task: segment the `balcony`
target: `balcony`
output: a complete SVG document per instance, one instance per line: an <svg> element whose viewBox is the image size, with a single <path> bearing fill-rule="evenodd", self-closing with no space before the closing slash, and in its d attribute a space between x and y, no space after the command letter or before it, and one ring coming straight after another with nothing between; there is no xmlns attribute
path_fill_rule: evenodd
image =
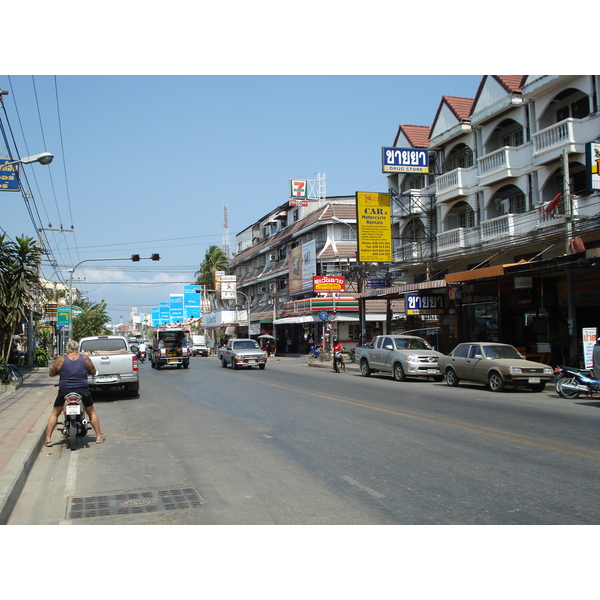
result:
<svg viewBox="0 0 600 600"><path fill-rule="evenodd" d="M413 190L409 190L394 198L393 203L393 217L404 218L416 215L421 215L430 210L431 204L431 197L428 195L423 195L422 190L418 189Z"/></svg>
<svg viewBox="0 0 600 600"><path fill-rule="evenodd" d="M479 228L475 227L471 228L460 227L446 232L441 233L437 235L437 243L438 255L442 258L444 254L453 253L459 250L476 247L479 245L480 237Z"/></svg>
<svg viewBox="0 0 600 600"><path fill-rule="evenodd" d="M398 263L421 263L432 258L432 253L431 244L429 244L424 240L422 241L407 241L402 245L396 246L393 251L393 262Z"/></svg>
<svg viewBox="0 0 600 600"><path fill-rule="evenodd" d="M533 160L535 165L541 165L558 160L565 149L570 153L583 153L585 149L585 142L593 139L600 134L600 122L597 117L588 117L584 119L577 119L569 118L533 134Z"/></svg>
<svg viewBox="0 0 600 600"><path fill-rule="evenodd" d="M477 167L470 167L468 168L458 168L438 176L435 181L436 187L437 202L447 202L462 196L467 196L472 192L472 188L477 185Z"/></svg>
<svg viewBox="0 0 600 600"><path fill-rule="evenodd" d="M483 186L489 186L505 179L517 177L524 173L531 164L531 156L532 148L531 143L516 147L510 147L506 146L500 149L490 153L478 159L478 166L479 172L478 176L479 184Z"/></svg>
<svg viewBox="0 0 600 600"><path fill-rule="evenodd" d="M534 226L532 222L532 212L516 214L512 213L486 221L481 223L481 239L483 243L490 241L498 242L499 240L524 236L531 231Z"/></svg>

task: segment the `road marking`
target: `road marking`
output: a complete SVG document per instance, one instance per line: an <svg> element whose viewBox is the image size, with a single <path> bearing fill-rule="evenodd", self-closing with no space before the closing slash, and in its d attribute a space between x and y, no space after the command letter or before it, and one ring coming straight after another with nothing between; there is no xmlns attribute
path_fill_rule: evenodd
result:
<svg viewBox="0 0 600 600"><path fill-rule="evenodd" d="M600 450L570 445L542 438L528 436L490 427L482 426L467 422L433 416L423 413L404 409L387 407L356 399L313 391L313 396L360 407L423 421L443 426L462 430L486 436L549 450L556 452L593 460L600 461ZM306 393L306 389L279 384L262 379L261 384L299 393ZM256 382L256 379L240 376L251 381Z"/></svg>
<svg viewBox="0 0 600 600"><path fill-rule="evenodd" d="M384 498L385 496L368 487L361 484L355 480L347 476L340 477L352 485L367 493L372 496L376 498Z"/></svg>

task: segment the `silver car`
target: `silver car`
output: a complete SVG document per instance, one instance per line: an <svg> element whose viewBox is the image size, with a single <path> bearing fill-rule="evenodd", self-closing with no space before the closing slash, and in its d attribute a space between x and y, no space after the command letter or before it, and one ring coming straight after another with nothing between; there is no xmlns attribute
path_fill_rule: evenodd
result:
<svg viewBox="0 0 600 600"><path fill-rule="evenodd" d="M439 358L438 365L449 386L457 386L460 380L483 383L487 385L491 391L500 392L507 386L527 386L535 392L543 391L547 383L553 380L554 373L550 366L528 360L520 354L516 348L511 345L493 342L467 342L459 344L449 355Z"/></svg>

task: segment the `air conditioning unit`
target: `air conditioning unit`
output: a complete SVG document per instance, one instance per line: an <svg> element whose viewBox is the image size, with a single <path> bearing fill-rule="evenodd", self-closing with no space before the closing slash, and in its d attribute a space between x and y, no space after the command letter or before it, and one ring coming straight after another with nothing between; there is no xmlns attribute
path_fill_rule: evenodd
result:
<svg viewBox="0 0 600 600"><path fill-rule="evenodd" d="M270 262L271 261L276 261L277 259L277 254L273 254L273 253L269 255Z"/></svg>
<svg viewBox="0 0 600 600"><path fill-rule="evenodd" d="M259 290L262 294L263 293L267 291L267 287L263 285L264 286L260 286Z"/></svg>

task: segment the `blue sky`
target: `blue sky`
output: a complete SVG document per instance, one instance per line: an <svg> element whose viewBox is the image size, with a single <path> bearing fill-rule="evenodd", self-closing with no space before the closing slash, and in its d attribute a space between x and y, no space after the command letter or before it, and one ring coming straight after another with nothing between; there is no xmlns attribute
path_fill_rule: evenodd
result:
<svg viewBox="0 0 600 600"><path fill-rule="evenodd" d="M400 124L431 125L443 94L473 97L482 76L30 76L0 76L0 88L9 92L4 101L20 157L50 150L56 157L50 166L33 165L25 167L34 200L35 226L19 193L2 192L0 226L12 237L23 234L35 237L39 226L48 229L73 229L73 233L46 232L61 271L89 258L114 258L161 253L161 262L91 261L75 270L74 281L93 300L106 299L112 319L117 322L123 314L126 321L133 306L143 313L180 290L185 282L191 282L209 244L222 245L224 203L228 205L230 244L234 248L236 234L288 199L290 178L316 179L318 172L327 174L327 196L352 195L358 190L386 191L386 179L381 170L381 147L392 145ZM44 266L44 273L49 277L54 269Z"/></svg>

